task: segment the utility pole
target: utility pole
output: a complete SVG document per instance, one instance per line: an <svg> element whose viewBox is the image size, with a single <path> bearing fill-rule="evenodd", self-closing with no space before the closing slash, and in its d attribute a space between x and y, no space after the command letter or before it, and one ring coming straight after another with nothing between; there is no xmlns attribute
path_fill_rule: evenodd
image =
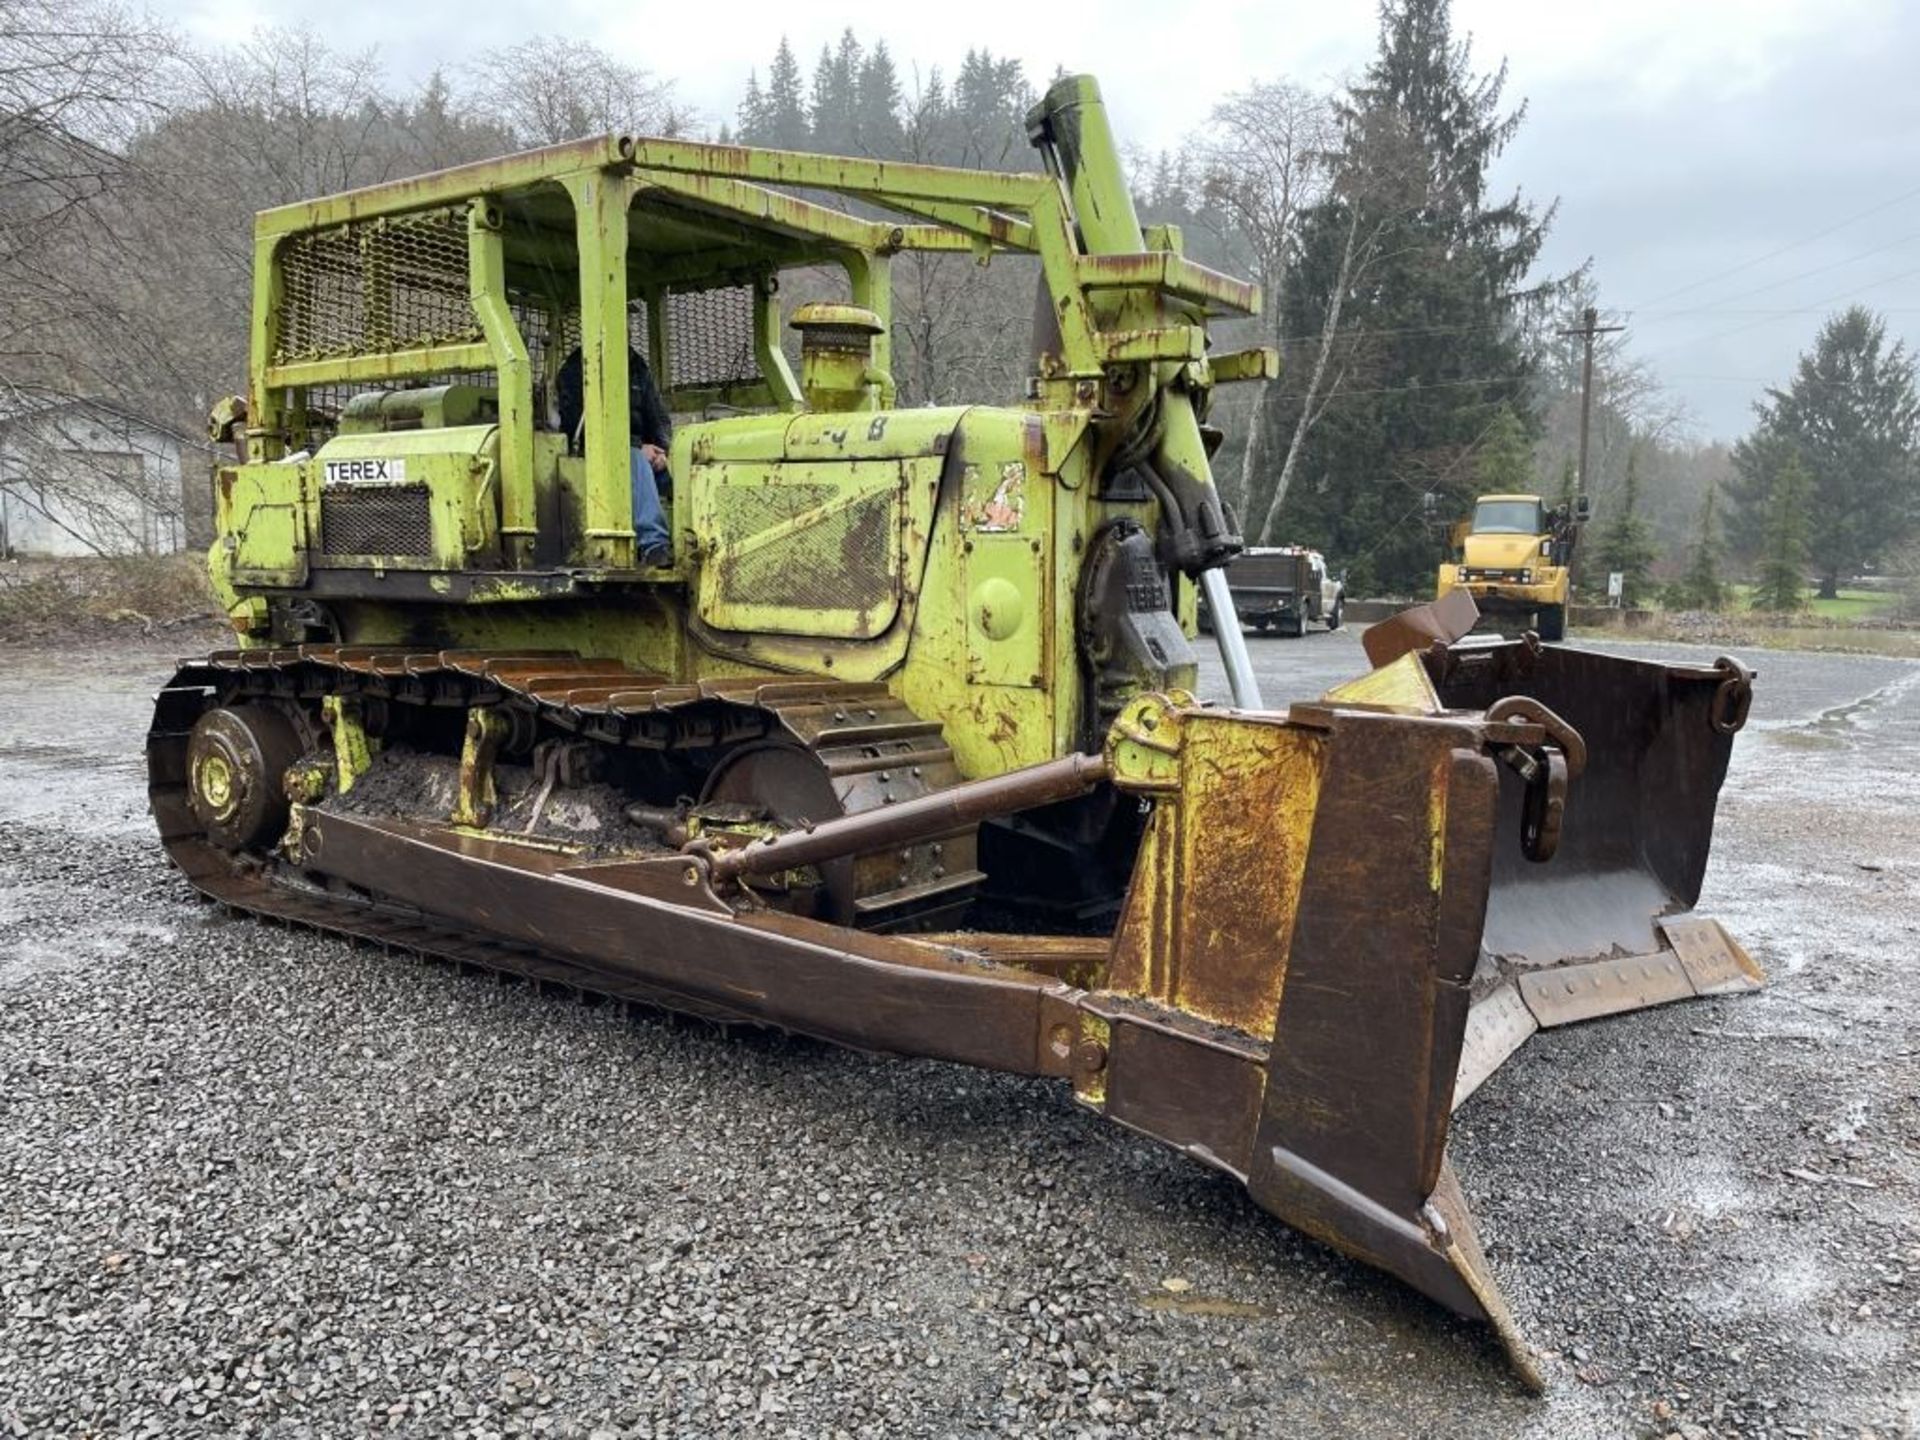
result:
<svg viewBox="0 0 1920 1440"><path fill-rule="evenodd" d="M1624 330L1624 325L1598 326L1596 307L1589 306L1584 309L1581 326L1558 330L1561 336L1578 336L1584 338L1584 350L1578 472L1576 494L1587 494L1589 443L1592 391L1594 341L1596 335Z"/></svg>

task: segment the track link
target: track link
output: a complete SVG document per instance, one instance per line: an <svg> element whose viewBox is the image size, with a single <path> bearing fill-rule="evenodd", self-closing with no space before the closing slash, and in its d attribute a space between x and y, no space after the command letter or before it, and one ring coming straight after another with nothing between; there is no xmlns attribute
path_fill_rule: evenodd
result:
<svg viewBox="0 0 1920 1440"><path fill-rule="evenodd" d="M240 910L585 992L688 1010L686 996L666 997L630 980L477 935L442 917L283 882L271 856L229 852L210 842L189 804L186 749L194 723L211 707L267 699L309 708L329 694L383 703L453 709L501 704L538 726L603 745L716 753L754 742L774 741L803 748L817 760L847 814L956 784L961 777L937 724L917 717L881 684L745 679L680 684L616 662L557 651L430 650L367 646L312 645L285 649L220 652L182 665L158 696L147 742L150 806L170 858L203 895ZM973 866L974 838L970 831L898 861L899 871L860 897L862 925L884 929L894 910L909 914L932 898L965 898L983 877ZM707 1005L695 1010L719 1021L740 1018Z"/></svg>

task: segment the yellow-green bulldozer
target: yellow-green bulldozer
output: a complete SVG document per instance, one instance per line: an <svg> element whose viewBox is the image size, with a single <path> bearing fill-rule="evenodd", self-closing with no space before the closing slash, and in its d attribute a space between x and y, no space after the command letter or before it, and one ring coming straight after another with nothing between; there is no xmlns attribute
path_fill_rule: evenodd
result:
<svg viewBox="0 0 1920 1440"><path fill-rule="evenodd" d="M1524 1375L1535 1378L1445 1157L1452 1109L1537 1028L1758 983L1753 964L1713 920L1695 914L1720 782L1752 692L1742 666L1645 663L1523 641L1454 643L1472 621L1431 606L1368 632L1374 670L1329 694L1262 700L1220 568L1241 546L1209 473L1215 387L1275 372L1272 352L1211 350L1208 321L1255 312L1258 288L1186 259L1176 232L1138 223L1094 82L1057 83L1029 117L1043 169L1003 175L617 135L573 143L264 212L256 224L249 389L214 417L236 458L218 470L212 571L237 643L182 667L158 698L148 749L153 814L172 859L199 890L231 906L720 1020L776 1026L852 1046L1061 1079L1084 1105L1232 1177L1275 1215L1495 1327ZM890 364L891 264L926 251L1001 265L1036 256L1041 298L1027 393L953 407L897 408ZM1233 703L1199 701L1193 619L1206 590ZM664 551L635 536L650 515L665 527Z"/></svg>

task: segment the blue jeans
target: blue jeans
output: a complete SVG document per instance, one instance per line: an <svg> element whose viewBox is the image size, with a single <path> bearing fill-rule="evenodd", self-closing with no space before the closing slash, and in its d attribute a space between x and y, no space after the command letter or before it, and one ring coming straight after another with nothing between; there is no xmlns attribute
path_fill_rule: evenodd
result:
<svg viewBox="0 0 1920 1440"><path fill-rule="evenodd" d="M658 546L670 546L670 535L665 524L660 498L658 480L650 462L639 448L630 451L631 492L634 529L642 552Z"/></svg>

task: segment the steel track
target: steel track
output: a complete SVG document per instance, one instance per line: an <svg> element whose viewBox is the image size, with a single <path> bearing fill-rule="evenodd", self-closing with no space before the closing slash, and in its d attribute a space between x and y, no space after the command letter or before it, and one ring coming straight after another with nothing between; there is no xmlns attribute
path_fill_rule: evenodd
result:
<svg viewBox="0 0 1920 1440"><path fill-rule="evenodd" d="M372 647L304 646L293 649L220 653L182 665L158 696L146 745L150 805L168 856L201 895L228 908L297 926L521 978L581 996L607 996L724 1022L759 1023L696 998L460 927L444 918L370 896L334 893L310 884L272 854L230 853L209 842L188 801L187 748L194 721L213 706L258 699L310 708L325 694L439 707L504 704L555 730L604 744L667 750L704 750L776 735L807 747L841 789L859 800L936 788L959 778L937 724L921 721L881 686L839 682L750 680L677 686L612 661L582 661L567 652L420 651Z"/></svg>

